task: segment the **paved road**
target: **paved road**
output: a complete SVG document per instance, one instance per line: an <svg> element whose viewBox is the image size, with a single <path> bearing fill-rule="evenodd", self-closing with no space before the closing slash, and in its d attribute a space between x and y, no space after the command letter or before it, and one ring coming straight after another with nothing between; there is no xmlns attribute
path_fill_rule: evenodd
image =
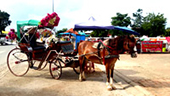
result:
<svg viewBox="0 0 170 96"><path fill-rule="evenodd" d="M2 65L6 64L6 59L8 54L11 49L15 48L15 45L0 45L0 65L4 64Z"/></svg>
<svg viewBox="0 0 170 96"><path fill-rule="evenodd" d="M137 83L141 86L146 89L150 92L156 96L170 96L170 74L169 76L170 70L170 54L157 54L151 53L153 54L146 53L148 54L139 54L137 58L130 58L129 56L123 55L120 56L120 61L117 61L115 70L116 69L119 73L120 71L124 76L125 77L129 78L132 81Z"/></svg>
<svg viewBox="0 0 170 96"><path fill-rule="evenodd" d="M74 73L73 69L71 68L65 68L64 67L62 76L60 80L56 80L52 79L49 73L48 66L44 70L40 71L34 70L35 69L30 69L28 73L25 76L21 77L16 77L10 73L5 63L4 66L0 66L0 96L32 96L30 95L37 96L87 96L136 96L148 96L147 94L143 93L143 90L139 90L138 86L136 85L134 86L122 79L120 75L115 74L114 78L115 82L115 87L116 85L117 90L109 91L106 88L105 81L106 83L106 77L105 73L98 68L96 66L96 72L88 74L86 74L87 80L81 83L78 79L78 75ZM0 48L4 50L1 51L1 55L4 54L2 55L7 55L7 52L14 46L4 46ZM3 58L6 62L6 58L5 56L1 56L2 59ZM103 65L102 68L104 68Z"/></svg>
<svg viewBox="0 0 170 96"><path fill-rule="evenodd" d="M117 89L118 90L108 91L106 88L106 83L105 85L106 79L106 75L101 70L97 69L96 68L96 72L90 74L86 74L87 80L81 83L78 79L78 75L74 73L73 69L71 68L67 68L63 69L63 73L61 79L57 80L52 79L50 75L47 66L47 68L41 71L34 70L32 69L23 77L16 77L12 75L8 70L5 75L1 76L0 83L0 96L32 96L30 95L37 96L88 96L137 96L146 96L141 90L137 90L135 87L128 84L119 77L115 75L115 81L116 79L115 85Z"/></svg>

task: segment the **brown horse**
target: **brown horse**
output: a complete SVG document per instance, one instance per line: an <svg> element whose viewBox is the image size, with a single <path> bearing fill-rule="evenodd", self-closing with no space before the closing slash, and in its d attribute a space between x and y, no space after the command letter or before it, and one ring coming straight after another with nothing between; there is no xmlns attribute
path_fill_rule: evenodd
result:
<svg viewBox="0 0 170 96"><path fill-rule="evenodd" d="M79 58L80 70L79 80L81 81L85 80L84 67L87 64L88 60L92 61L92 62L105 65L107 78L107 83L106 81L107 89L109 90L116 89L113 85L113 73L115 64L117 60L118 58L119 60L119 54L125 52L125 51L132 55L130 56L133 57L137 57L136 52L134 50L136 44L136 40L135 40L134 36L118 36L118 37L110 39L108 39L102 42L102 40L100 44L97 49L93 47L94 43L94 42L89 41L85 41L81 42L80 43L78 47ZM110 80L111 78L111 82Z"/></svg>

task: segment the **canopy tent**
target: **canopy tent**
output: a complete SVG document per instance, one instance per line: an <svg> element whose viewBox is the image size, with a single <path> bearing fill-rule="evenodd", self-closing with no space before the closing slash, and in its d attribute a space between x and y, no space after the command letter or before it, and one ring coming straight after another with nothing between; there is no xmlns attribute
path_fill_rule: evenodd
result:
<svg viewBox="0 0 170 96"><path fill-rule="evenodd" d="M85 35L85 37L91 36L83 32L78 32L78 34L83 35Z"/></svg>
<svg viewBox="0 0 170 96"><path fill-rule="evenodd" d="M19 39L20 37L20 28L23 26L38 26L38 23L41 21L35 20L30 19L32 20L21 21L17 21L17 35Z"/></svg>
<svg viewBox="0 0 170 96"><path fill-rule="evenodd" d="M73 28L70 29L63 33L71 33L78 34L78 32L74 30L73 29Z"/></svg>
<svg viewBox="0 0 170 96"><path fill-rule="evenodd" d="M112 29L121 30L135 35L140 35L140 34L126 27L115 26L111 25L105 25L101 22L96 21L94 17L90 17L87 21L81 23L75 24L74 30L114 30Z"/></svg>
<svg viewBox="0 0 170 96"><path fill-rule="evenodd" d="M77 34L81 35L85 35L87 38L88 34L87 36L84 32L78 32L74 30L72 29L74 28L70 28L70 29L63 33L72 33L77 35Z"/></svg>

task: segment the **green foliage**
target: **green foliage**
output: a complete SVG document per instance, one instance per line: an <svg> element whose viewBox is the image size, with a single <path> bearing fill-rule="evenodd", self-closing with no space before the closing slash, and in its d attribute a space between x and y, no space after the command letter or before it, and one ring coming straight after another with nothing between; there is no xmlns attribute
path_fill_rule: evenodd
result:
<svg viewBox="0 0 170 96"><path fill-rule="evenodd" d="M110 18L112 19L111 24L115 26L122 26L126 27L130 25L131 24L131 20L130 22L131 18L127 15L129 14L124 14L118 13L116 14L117 16Z"/></svg>
<svg viewBox="0 0 170 96"><path fill-rule="evenodd" d="M141 26L143 22L143 18L145 17L142 16L143 10L142 9L138 9L136 13L133 13L133 20L132 18L133 24L131 25L132 29L133 30L141 34L143 31L143 30L142 26Z"/></svg>
<svg viewBox="0 0 170 96"><path fill-rule="evenodd" d="M11 20L9 20L10 15L6 12L2 12L0 9L0 33L2 30L6 30L4 29L11 24Z"/></svg>
<svg viewBox="0 0 170 96"><path fill-rule="evenodd" d="M117 16L110 18L112 19L111 24L115 26L119 26L128 27L130 24L131 26L131 18L127 15L129 14L124 14L118 13L116 14ZM110 30L109 33L110 34L113 36L116 35L124 35L129 33L118 30Z"/></svg>
<svg viewBox="0 0 170 96"><path fill-rule="evenodd" d="M108 30L94 30L90 35L93 37L107 37L108 33Z"/></svg>
<svg viewBox="0 0 170 96"><path fill-rule="evenodd" d="M145 35L152 36L164 35L165 31L166 20L168 19L164 18L164 14L159 14L159 12L156 16L154 13L150 13L145 17L144 16L142 26L143 30L143 33L141 34Z"/></svg>
<svg viewBox="0 0 170 96"><path fill-rule="evenodd" d="M67 28L63 28L63 29L57 31L57 33L62 33L67 31L68 29Z"/></svg>
<svg viewBox="0 0 170 96"><path fill-rule="evenodd" d="M155 36L161 35L165 35L165 28L166 20L168 19L164 18L164 14L162 14L158 13L157 15L153 13L149 13L148 15L144 17L145 16L142 16L143 11L142 9L138 9L136 13L133 13L133 15L134 19L132 19L133 23L132 26L131 24L132 29L136 31L142 35Z"/></svg>
<svg viewBox="0 0 170 96"><path fill-rule="evenodd" d="M65 32L69 29L66 28L61 29L63 30L58 30L56 33L56 34L58 38L58 34L61 33Z"/></svg>
<svg viewBox="0 0 170 96"><path fill-rule="evenodd" d="M165 32L165 36L170 36L170 28L167 28Z"/></svg>

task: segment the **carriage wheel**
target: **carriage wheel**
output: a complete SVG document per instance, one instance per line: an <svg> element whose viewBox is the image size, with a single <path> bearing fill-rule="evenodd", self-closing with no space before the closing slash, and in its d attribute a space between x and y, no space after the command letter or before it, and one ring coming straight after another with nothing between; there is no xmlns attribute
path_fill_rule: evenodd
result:
<svg viewBox="0 0 170 96"><path fill-rule="evenodd" d="M11 73L16 76L22 76L26 74L28 72L29 68L29 59L26 53L22 52L21 51L19 48L15 48L13 49L8 53L7 60L7 65Z"/></svg>
<svg viewBox="0 0 170 96"><path fill-rule="evenodd" d="M53 59L49 66L50 73L52 77L53 78L55 79L59 79L60 78L62 74L62 70L61 61L57 59Z"/></svg>
<svg viewBox="0 0 170 96"><path fill-rule="evenodd" d="M80 66L76 68L73 68L73 69L76 74L80 74Z"/></svg>

